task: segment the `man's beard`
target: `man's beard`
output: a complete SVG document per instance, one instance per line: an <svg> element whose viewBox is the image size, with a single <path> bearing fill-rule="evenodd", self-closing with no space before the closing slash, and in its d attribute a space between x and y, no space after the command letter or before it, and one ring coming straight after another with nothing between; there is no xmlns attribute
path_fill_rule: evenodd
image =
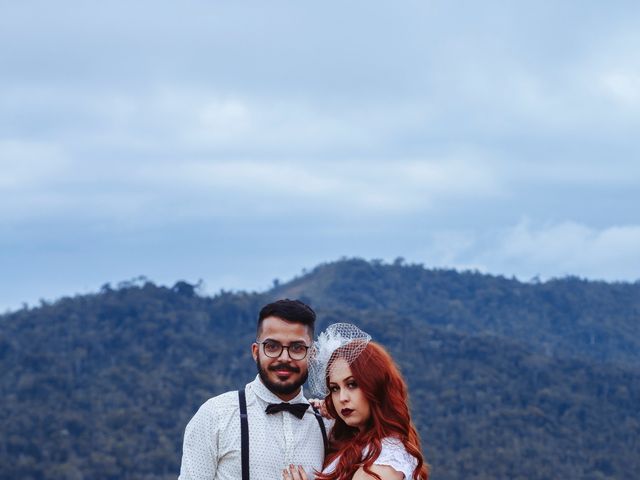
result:
<svg viewBox="0 0 640 480"><path fill-rule="evenodd" d="M304 373L299 380L291 384L284 385L275 383L270 380L266 371L262 367L260 363L260 355L259 351L256 360L256 364L259 375L264 385L271 391L276 394L287 395L294 393L297 390L305 383L308 377L308 371L304 372ZM275 370L275 366L281 369L287 369L292 372L298 373L302 370L300 368L288 365L278 365L276 364L266 368L269 370Z"/></svg>

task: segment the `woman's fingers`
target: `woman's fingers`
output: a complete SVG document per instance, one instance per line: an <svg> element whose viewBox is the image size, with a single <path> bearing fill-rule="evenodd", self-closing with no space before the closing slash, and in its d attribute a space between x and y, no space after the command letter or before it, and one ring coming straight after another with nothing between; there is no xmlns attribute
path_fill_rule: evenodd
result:
<svg viewBox="0 0 640 480"><path fill-rule="evenodd" d="M309 399L309 403L315 408L318 409L321 415L326 418L330 418L323 399L319 399L313 398L314 399Z"/></svg>
<svg viewBox="0 0 640 480"><path fill-rule="evenodd" d="M304 469L302 466L298 466L290 465L289 468L283 469L283 480L309 480Z"/></svg>

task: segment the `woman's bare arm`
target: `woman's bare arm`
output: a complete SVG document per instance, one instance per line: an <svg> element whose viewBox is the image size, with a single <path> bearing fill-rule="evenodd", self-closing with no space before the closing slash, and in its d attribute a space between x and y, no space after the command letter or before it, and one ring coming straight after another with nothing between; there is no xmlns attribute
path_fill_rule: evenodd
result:
<svg viewBox="0 0 640 480"><path fill-rule="evenodd" d="M404 480L404 474L395 470L391 467L386 465L372 465L370 470L380 476L384 480ZM374 477L364 471L362 467L358 469L353 477L353 480L375 480L376 477Z"/></svg>

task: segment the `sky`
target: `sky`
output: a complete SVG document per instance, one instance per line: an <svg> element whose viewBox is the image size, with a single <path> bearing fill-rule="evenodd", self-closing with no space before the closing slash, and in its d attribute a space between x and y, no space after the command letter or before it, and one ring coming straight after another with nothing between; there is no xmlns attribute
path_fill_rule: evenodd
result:
<svg viewBox="0 0 640 480"><path fill-rule="evenodd" d="M288 1L80 1L0 0L0 313L69 295L89 293L142 275L159 284L202 280L205 292L267 290L275 279L286 281L321 263L351 257L392 261L398 257L428 267L470 269L528 280L574 276L607 281L638 281L640 269L640 3L632 1L349 1L300 2Z"/></svg>

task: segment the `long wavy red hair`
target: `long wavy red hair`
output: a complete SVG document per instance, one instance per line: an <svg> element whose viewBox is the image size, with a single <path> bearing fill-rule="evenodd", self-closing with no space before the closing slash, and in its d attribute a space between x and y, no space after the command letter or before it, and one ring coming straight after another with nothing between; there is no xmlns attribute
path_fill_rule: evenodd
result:
<svg viewBox="0 0 640 480"><path fill-rule="evenodd" d="M416 458L417 464L413 474L413 480L428 480L428 467L424 460L421 450L419 437L410 417L408 405L408 396L406 384L394 361L382 346L374 342L369 342L365 349L350 365L352 374L359 387L363 392L370 405L371 415L368 428L361 432L356 428L348 426L338 415L330 394L325 398L325 404L335 423L330 435L328 453L325 459L324 467L330 464L335 458L339 457L335 470L326 474L317 474L317 480L342 480L351 479L357 470L362 466L365 472L381 480L370 468L381 452L382 440L386 437L393 437L402 441L408 453ZM332 361L341 357L339 348L332 356ZM327 388L330 381L327 377ZM365 449L367 453L363 456Z"/></svg>

